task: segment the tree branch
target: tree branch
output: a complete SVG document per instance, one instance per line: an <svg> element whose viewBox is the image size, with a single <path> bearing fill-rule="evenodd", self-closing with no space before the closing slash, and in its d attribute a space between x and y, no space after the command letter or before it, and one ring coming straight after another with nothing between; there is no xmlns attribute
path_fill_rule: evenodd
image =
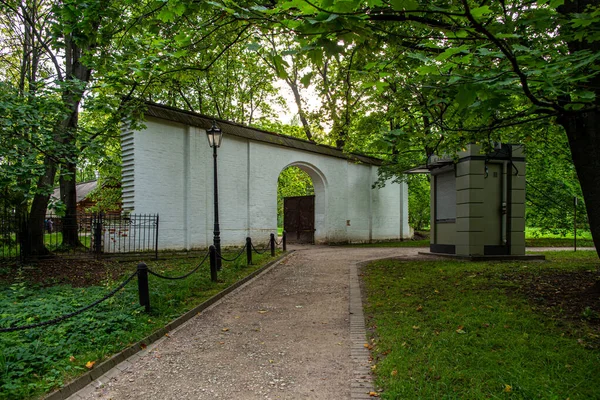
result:
<svg viewBox="0 0 600 400"><path fill-rule="evenodd" d="M467 0L461 0L465 8L465 16L476 30L486 36L505 56L510 63L514 72L518 77L526 97L535 105L541 107L552 108L564 113L566 110L557 104L549 102L542 101L535 96L530 90L527 77L521 70L517 60L514 54L509 47L504 44L501 40L497 38L479 22L475 19L471 13L469 5Z"/></svg>

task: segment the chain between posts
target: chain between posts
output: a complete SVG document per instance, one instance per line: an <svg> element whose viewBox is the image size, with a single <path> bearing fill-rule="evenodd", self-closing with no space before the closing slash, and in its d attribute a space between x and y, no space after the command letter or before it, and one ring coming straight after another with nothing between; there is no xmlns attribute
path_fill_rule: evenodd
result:
<svg viewBox="0 0 600 400"><path fill-rule="evenodd" d="M139 272L135 271L127 279L114 289L102 298L80 309L48 321L41 322L39 323L21 326L5 328L0 328L0 333L20 331L44 326L53 325L80 314L86 311L103 302L109 298L113 296L120 290L126 286Z"/></svg>
<svg viewBox="0 0 600 400"><path fill-rule="evenodd" d="M245 246L240 251L234 259L227 259L217 252L214 246L210 246L209 250L200 263L191 271L181 276L175 277L169 277L158 273L149 269L145 263L138 264L137 270L133 273L118 286L106 295L90 304L78 310L50 320L34 324L5 328L0 328L0 333L6 333L30 329L57 324L65 320L78 315L94 307L115 295L118 291L124 288L134 277L138 276L138 286L140 305L145 307L146 311L150 312L150 305L148 279L148 273L162 279L173 280L185 279L197 271L210 256L211 281L217 282L217 273L216 262L217 258L231 262L237 260L243 253L246 249L248 266L252 264L252 250L259 254L264 254L269 247L271 248L271 254L274 255L274 249L275 245L283 244L285 251L285 231L282 240L278 243L274 238L274 234L271 234L269 244L261 251L255 248L248 236Z"/></svg>
<svg viewBox="0 0 600 400"><path fill-rule="evenodd" d="M207 252L202 260L193 270L188 273L185 274L177 277L169 277L158 273L153 271L149 268L147 268L149 274L150 274L162 279L173 280L177 280L184 279L188 277L194 273L199 269L209 256L209 252Z"/></svg>
<svg viewBox="0 0 600 400"><path fill-rule="evenodd" d="M283 244L283 249L285 252L286 248L286 243L285 230L281 241L279 241L279 242L275 240L275 236L272 232L270 235L270 239L268 243L263 249L259 250L257 249L251 241L250 238L247 238L247 243L246 245L250 244L252 249L258 254L264 254L269 248L271 251L271 255L274 256L275 254L275 246L278 245ZM250 256L249 259L251 259Z"/></svg>
<svg viewBox="0 0 600 400"><path fill-rule="evenodd" d="M236 261L243 253L246 249L247 243L240 251L237 256L232 259L227 259L217 252L217 257L224 261L231 262Z"/></svg>
<svg viewBox="0 0 600 400"><path fill-rule="evenodd" d="M259 251L254 245L253 243L252 245L252 249L258 254L264 254L270 246L270 242L266 247Z"/></svg>
<svg viewBox="0 0 600 400"><path fill-rule="evenodd" d="M283 231L282 237L280 241L275 240L275 243L277 246L282 245L283 250L286 251L286 233L287 232Z"/></svg>

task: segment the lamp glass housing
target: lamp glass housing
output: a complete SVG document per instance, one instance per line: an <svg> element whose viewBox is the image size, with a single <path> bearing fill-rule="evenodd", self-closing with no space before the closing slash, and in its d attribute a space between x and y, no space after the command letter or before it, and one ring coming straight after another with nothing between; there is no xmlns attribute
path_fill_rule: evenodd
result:
<svg viewBox="0 0 600 400"><path fill-rule="evenodd" d="M206 131L207 136L209 144L209 146L213 148L216 147L220 147L222 140L222 135L223 137L222 130L216 125L216 121L213 120L211 128Z"/></svg>

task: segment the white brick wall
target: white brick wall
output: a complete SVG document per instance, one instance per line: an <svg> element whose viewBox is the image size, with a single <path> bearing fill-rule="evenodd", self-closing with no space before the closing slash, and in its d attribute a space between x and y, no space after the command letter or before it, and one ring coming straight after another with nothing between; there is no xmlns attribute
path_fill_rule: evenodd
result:
<svg viewBox="0 0 600 400"><path fill-rule="evenodd" d="M252 237L254 242L265 242L271 232L277 232L277 180L281 171L292 164L303 169L312 177L315 190L315 239L317 243L360 242L409 237L406 185L389 183L382 189L370 188L377 178L377 167L353 162L345 159L229 136L225 132L222 145L218 150L219 213L222 245L243 245L246 236ZM147 118L146 129L132 133L123 130L124 157L123 190L128 195L124 207L134 213L160 213L159 248L164 249L183 249L204 248L211 244L213 232L213 157L204 130L154 118Z"/></svg>

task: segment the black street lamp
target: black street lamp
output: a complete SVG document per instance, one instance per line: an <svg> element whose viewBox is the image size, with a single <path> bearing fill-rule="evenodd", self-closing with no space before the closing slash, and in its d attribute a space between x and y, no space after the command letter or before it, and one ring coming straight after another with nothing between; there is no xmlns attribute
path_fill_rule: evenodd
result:
<svg viewBox="0 0 600 400"><path fill-rule="evenodd" d="M220 254L221 256L220 235L218 205L218 189L217 166L217 148L220 147L222 140L222 131L216 124L216 120L213 120L211 128L206 131L209 144L213 149L214 177L214 232L213 244L218 255L217 258L217 270L221 270L221 261Z"/></svg>

